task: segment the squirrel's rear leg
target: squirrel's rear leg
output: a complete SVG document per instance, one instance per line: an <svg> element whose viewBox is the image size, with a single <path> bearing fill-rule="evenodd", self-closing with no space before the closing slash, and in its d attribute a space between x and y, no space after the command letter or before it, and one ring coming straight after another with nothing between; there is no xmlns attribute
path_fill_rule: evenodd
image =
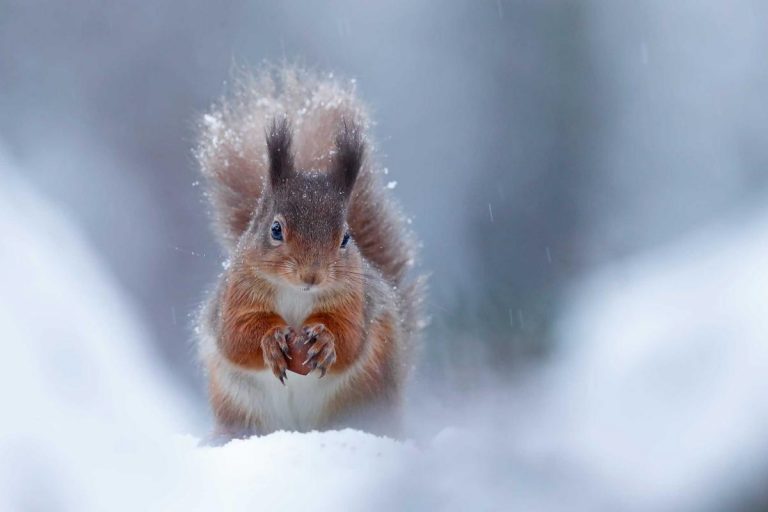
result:
<svg viewBox="0 0 768 512"><path fill-rule="evenodd" d="M218 368L211 365L209 369L209 398L216 425L214 431L200 444L211 446L220 446L234 439L242 439L258 434L260 427L260 422L253 419L250 415L235 404L223 390L219 382Z"/></svg>

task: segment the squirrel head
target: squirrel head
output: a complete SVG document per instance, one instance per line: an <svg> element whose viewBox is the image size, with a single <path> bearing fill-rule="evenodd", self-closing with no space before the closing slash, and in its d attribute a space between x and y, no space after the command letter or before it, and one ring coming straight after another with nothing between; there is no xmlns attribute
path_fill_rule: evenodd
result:
<svg viewBox="0 0 768 512"><path fill-rule="evenodd" d="M248 249L247 254L248 262L256 267L261 274L280 284L289 284L307 291L321 289L350 276L359 275L360 257L347 227L347 209L350 197L365 154L365 145L360 131L355 123L343 121L337 131L334 151L328 168L321 170L299 170L295 168L292 147L292 131L287 118L273 121L266 135L267 150L269 161L269 183L249 230L245 234Z"/></svg>

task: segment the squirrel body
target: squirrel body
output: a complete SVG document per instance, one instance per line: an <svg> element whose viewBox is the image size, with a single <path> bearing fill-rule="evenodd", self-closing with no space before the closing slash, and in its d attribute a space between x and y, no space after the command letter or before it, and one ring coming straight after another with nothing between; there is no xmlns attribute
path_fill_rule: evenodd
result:
<svg viewBox="0 0 768 512"><path fill-rule="evenodd" d="M215 229L228 256L227 264L198 319L199 353L208 377L210 402L216 422L216 435L227 438L285 429L302 431L342 427L357 427L382 434L397 434L404 382L412 365L413 347L422 323L420 311L424 278L406 279L407 270L413 264L415 242L387 189L379 182L367 135L368 117L352 86L299 69L286 67L266 71L242 81L232 98L223 100L204 116L196 152L213 212ZM286 372L298 362L291 360L300 354L309 375Z"/></svg>

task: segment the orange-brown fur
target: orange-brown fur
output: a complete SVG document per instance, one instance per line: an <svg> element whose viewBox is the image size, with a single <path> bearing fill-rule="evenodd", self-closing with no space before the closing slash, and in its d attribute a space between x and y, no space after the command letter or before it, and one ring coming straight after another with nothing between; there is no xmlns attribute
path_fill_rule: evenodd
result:
<svg viewBox="0 0 768 512"><path fill-rule="evenodd" d="M197 153L207 185L206 193L213 206L216 227L230 262L200 317L201 355L208 369L210 398L219 433L266 432L279 427L303 429L357 426L394 434L404 380L411 362L413 344L420 326L421 280L406 282L406 274L413 262L413 240L398 210L378 179L366 133L368 118L352 89L301 70L285 68L245 80L232 99L223 102L206 116ZM290 342L310 343L308 363L318 369L306 377L286 373ZM267 371L288 385L285 392L263 379ZM317 379L300 381L300 387L291 388L295 379ZM275 224L279 225L279 239L274 236ZM346 231L350 234L348 245L344 245Z"/></svg>

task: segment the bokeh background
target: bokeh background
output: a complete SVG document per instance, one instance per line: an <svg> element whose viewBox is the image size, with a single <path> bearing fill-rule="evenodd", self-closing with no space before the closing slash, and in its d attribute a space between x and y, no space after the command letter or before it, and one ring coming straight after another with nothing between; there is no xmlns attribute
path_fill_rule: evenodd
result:
<svg viewBox="0 0 768 512"><path fill-rule="evenodd" d="M191 317L221 268L222 255L212 235L192 153L197 119L227 88L233 69L286 60L356 80L359 93L372 108L379 156L422 243L421 271L430 272L430 325L410 396L411 424L426 433L469 401L491 401L521 417L540 395L530 390L530 376L557 375L551 389L568 390L573 384L557 362L594 353L595 368L582 364L585 389L630 389L597 401L585 417L596 419L609 401L617 407L660 380L671 384L641 397L649 402L675 395L674 411L659 408L655 427L690 413L687 390L694 390L713 422L741 417L732 439L756 439L766 434L766 380L761 377L768 339L766 312L768 188L768 4L759 0L626 2L549 0L268 2L264 1L176 2L0 1L0 145L17 178L78 227L144 329L150 355L196 413L194 432L206 429L204 383L196 360ZM748 442L738 454L730 443L713 459L748 475L728 489L748 487L735 502L752 511L765 505L765 450ZM744 417L727 408L744 398ZM11 254L15 243L8 231L1 243ZM11 300L17 291L3 285L0 294ZM727 373L709 374L731 360ZM698 459L678 472L689 476ZM613 455L632 441L618 440ZM420 429L427 410L433 423ZM716 390L732 391L717 402Z"/></svg>

